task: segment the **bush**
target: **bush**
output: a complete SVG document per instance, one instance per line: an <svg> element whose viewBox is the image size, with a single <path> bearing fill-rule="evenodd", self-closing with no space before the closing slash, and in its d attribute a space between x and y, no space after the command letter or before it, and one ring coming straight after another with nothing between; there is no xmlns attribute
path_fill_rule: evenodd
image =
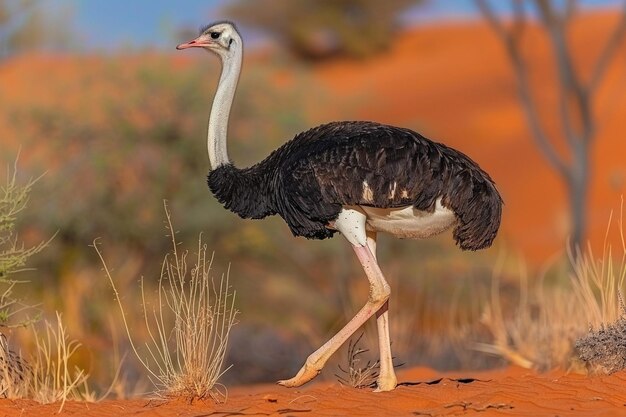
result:
<svg viewBox="0 0 626 417"><path fill-rule="evenodd" d="M29 397L44 403L61 401L60 412L66 399L79 399L78 386L86 383L87 375L77 367L73 376L69 369L69 361L80 345L75 341L69 340L58 312L56 329L46 321L46 338L41 338L35 325L37 319L29 316L30 306L23 304L13 296L13 287L20 282L9 277L25 268L27 259L42 250L49 242L43 242L35 246L27 248L19 240L15 230L18 217L26 207L35 180L29 180L24 186L17 183L17 170L15 165L12 170L7 168L7 182L0 190L0 289L0 326L5 328L30 325L36 341L36 352L29 362L20 354L11 349L4 334L0 333L0 397L19 398Z"/></svg>
<svg viewBox="0 0 626 417"><path fill-rule="evenodd" d="M393 42L395 33L399 27L398 16L409 7L415 5L416 1L406 0L389 0L384 2L373 0L255 0L254 2L242 0L227 9L227 14L233 15L236 19L269 32L274 35L298 56L307 59L318 59L337 54L361 58L383 50Z"/></svg>
<svg viewBox="0 0 626 417"><path fill-rule="evenodd" d="M19 240L15 229L18 216L26 207L31 189L36 180L30 180L24 185L19 185L17 181L17 170L15 165L12 170L8 167L6 184L0 188L0 327L9 327L22 326L33 321L25 314L29 309L13 296L13 289L18 282L10 277L24 268L28 259L33 255L39 252L46 246L48 242L43 242L35 246L27 248Z"/></svg>

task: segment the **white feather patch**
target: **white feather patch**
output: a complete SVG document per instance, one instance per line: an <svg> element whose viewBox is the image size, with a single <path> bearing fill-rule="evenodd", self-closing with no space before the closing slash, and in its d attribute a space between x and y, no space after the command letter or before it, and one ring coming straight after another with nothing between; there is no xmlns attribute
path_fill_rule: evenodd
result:
<svg viewBox="0 0 626 417"><path fill-rule="evenodd" d="M397 182L394 182L389 194L388 198L389 200L393 200L394 199L397 187Z"/></svg>
<svg viewBox="0 0 626 417"><path fill-rule="evenodd" d="M437 199L435 209L432 213L415 209L413 206L408 206L396 208L380 208L364 206L347 206L343 208L342 213L345 211L354 211L366 217L365 224L365 229L371 231L387 233L399 238L409 238L413 239L426 238L443 232L453 226L457 220L453 211L441 205L441 199Z"/></svg>
<svg viewBox="0 0 626 417"><path fill-rule="evenodd" d="M374 198L374 195L372 190L367 182L368 181L363 181L363 187L362 198L365 202L369 202L369 203L373 202Z"/></svg>
<svg viewBox="0 0 626 417"><path fill-rule="evenodd" d="M352 245L359 246L365 246L367 243L366 229L365 225L366 221L366 216L360 208L361 207L356 207L352 208L343 208L339 214L333 225L334 228L340 232Z"/></svg>

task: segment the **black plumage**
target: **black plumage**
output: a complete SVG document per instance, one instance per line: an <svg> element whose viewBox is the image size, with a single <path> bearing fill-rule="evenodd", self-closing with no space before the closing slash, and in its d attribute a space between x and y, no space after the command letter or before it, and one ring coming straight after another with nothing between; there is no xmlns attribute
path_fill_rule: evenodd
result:
<svg viewBox="0 0 626 417"><path fill-rule="evenodd" d="M335 232L327 226L336 219L343 206L369 206L381 208L396 208L412 206L419 210L433 212L437 198L441 198L441 204L455 213L457 220L453 235L461 249L475 250L490 246L500 226L502 200L491 178L470 158L458 151L427 139L412 130L371 122L333 122L316 127L302 133L276 150L265 159L252 167L239 169L230 164L220 166L208 174L208 186L223 205L243 218L261 218L278 213L286 222L294 235L317 239L331 238ZM363 182L372 190L371 198L363 198ZM394 189L407 191L392 193Z"/></svg>

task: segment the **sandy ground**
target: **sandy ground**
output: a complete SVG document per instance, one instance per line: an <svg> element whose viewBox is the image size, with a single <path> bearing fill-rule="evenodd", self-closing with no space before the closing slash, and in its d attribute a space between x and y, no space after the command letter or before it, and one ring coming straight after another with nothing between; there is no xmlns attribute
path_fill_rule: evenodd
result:
<svg viewBox="0 0 626 417"><path fill-rule="evenodd" d="M374 393L369 389L355 389L342 386L337 383L315 383L300 389L288 389L273 385L263 385L231 388L226 403L216 404L210 401L197 402L138 399L121 401L108 400L97 403L68 402L60 415L104 417L111 416L186 417L219 416L451 416L459 415L546 416L626 416L626 371L607 376L592 377L555 371L545 374L539 374L519 368L512 367L503 370L441 374L430 369L418 368L398 373L400 385L393 393ZM26 400L0 400L0 416L57 416L58 404L42 405Z"/></svg>

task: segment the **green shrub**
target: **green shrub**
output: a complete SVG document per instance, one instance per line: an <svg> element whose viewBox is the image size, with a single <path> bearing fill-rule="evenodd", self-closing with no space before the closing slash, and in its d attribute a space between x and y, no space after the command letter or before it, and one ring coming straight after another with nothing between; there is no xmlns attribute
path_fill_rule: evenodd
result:
<svg viewBox="0 0 626 417"><path fill-rule="evenodd" d="M13 296L13 288L19 282L13 279L12 275L24 269L27 259L39 252L46 246L47 242L43 242L33 247L26 247L18 238L16 230L16 223L21 212L25 209L31 189L36 180L30 180L23 185L18 184L16 175L17 171L15 165L12 170L7 167L7 177L5 185L0 188L0 327L13 327L27 324L33 320L22 314L30 309Z"/></svg>

